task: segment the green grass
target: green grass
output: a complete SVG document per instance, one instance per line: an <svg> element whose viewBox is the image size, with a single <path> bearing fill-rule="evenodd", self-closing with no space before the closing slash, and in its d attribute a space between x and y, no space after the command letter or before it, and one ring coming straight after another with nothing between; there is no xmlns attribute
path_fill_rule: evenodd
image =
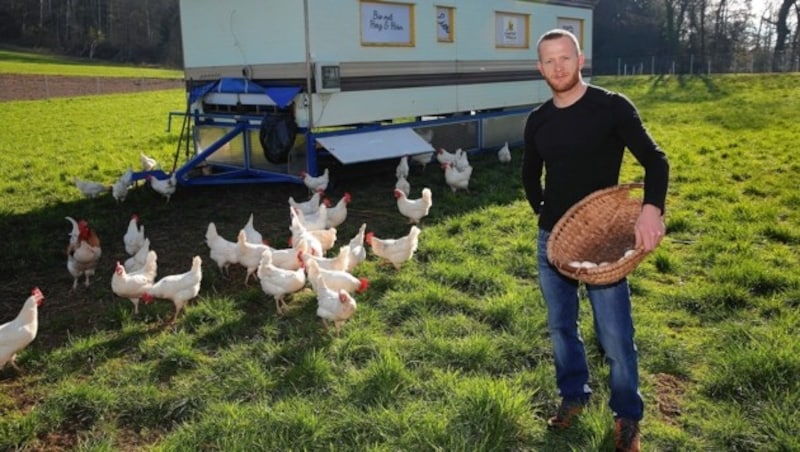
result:
<svg viewBox="0 0 800 452"><path fill-rule="evenodd" d="M34 53L25 51L11 50L0 48L0 74L56 75L63 76L116 77L176 78L183 78L183 71L150 67L138 67L126 65L117 65L107 62L94 61L80 58L71 58L45 53Z"/></svg>
<svg viewBox="0 0 800 452"><path fill-rule="evenodd" d="M370 257L356 272L370 279L371 289L358 296L358 312L339 334L324 331L315 315L315 300L309 289L293 296L283 317L256 284L244 288L240 269L225 280L209 258L203 235L209 221L215 221L222 235L231 239L253 211L258 229L273 242L282 244L287 235L286 198L304 199L306 189L292 184L180 188L169 204L144 186L134 190L122 205L109 198L83 199L71 182L73 175L111 182L144 151L172 165L178 131L164 132L168 111L182 110L183 92L165 92L4 103L0 116L7 129L0 137L0 163L7 173L0 183L0 235L6 239L0 263L2 322L12 317L32 284L45 292L38 338L18 356L24 374L0 370L0 449L151 450L609 450L613 436L612 416L606 404L608 369L596 344L589 306L582 302L583 328L596 396L576 426L565 432L548 432L543 423L558 401L543 302L536 283L535 242L536 220L523 198L519 177L520 149L515 149L512 165L500 165L492 153L475 156L471 194L449 192L437 167L412 168L411 188L432 187L435 206L423 221L418 254L398 272ZM646 405L642 442L646 450L800 450L798 423L800 295L800 197L797 193L796 119L800 114L800 75L595 78L592 82L624 92L636 102L649 129L670 157L672 174L667 206L668 237L631 277L642 390ZM121 239L131 214L138 213L159 256L159 275L185 271L194 253L204 257L203 289L174 325L166 325L173 307L160 301L133 316L131 302L114 297L108 284L115 260L126 258ZM394 161L350 171L334 166L333 199L350 190L353 198L348 219L339 229L339 244L349 239L363 221L379 236L401 235L409 230L392 197ZM105 243L101 267L93 284L72 294L63 254L68 228L64 215L89 218ZM642 180L639 166L627 155L621 181Z"/></svg>

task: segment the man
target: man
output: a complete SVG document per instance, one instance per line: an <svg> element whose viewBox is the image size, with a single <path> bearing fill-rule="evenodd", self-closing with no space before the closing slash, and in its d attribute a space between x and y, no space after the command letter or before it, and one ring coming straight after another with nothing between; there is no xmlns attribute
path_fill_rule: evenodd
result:
<svg viewBox="0 0 800 452"><path fill-rule="evenodd" d="M550 232L561 216L574 204L594 191L618 184L623 153L626 146L645 170L643 206L635 226L636 246L650 252L658 246L665 232L663 217L669 170L667 159L644 127L635 107L625 96L585 83L581 76L584 60L577 38L569 31L557 29L543 33L537 44L538 68L551 90L552 98L536 108L528 118L524 134L525 146L522 165L522 179L527 199L538 218L538 261L539 283L547 308L548 328L553 342L557 384L562 401L559 410L547 423L552 428L568 428L588 402L591 392L586 354L578 326L578 282L562 275L548 262L546 250ZM615 283L601 286L587 285L587 293L592 307L596 334L610 367L610 406L615 416L615 435L617 450L639 451L639 422L643 416L643 404L638 385L638 363L628 282L624 279ZM544 171L544 187L541 180Z"/></svg>

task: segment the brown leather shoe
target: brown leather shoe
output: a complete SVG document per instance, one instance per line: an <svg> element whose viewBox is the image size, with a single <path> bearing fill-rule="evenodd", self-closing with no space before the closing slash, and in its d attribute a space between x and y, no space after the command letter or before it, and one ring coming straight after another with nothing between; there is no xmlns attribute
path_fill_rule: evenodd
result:
<svg viewBox="0 0 800 452"><path fill-rule="evenodd" d="M640 452L640 434L639 425L637 421L631 419L621 418L617 418L615 425L615 450L618 452Z"/></svg>
<svg viewBox="0 0 800 452"><path fill-rule="evenodd" d="M585 403L578 401L562 400L561 404L558 409L555 415L554 415L548 419L547 424L549 428L558 429L565 429L571 426L575 419L580 415L583 410Z"/></svg>

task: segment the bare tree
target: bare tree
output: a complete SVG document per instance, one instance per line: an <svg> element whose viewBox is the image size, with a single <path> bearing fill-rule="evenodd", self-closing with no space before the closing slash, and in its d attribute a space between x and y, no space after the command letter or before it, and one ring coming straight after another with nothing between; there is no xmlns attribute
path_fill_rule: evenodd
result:
<svg viewBox="0 0 800 452"><path fill-rule="evenodd" d="M775 24L776 28L776 39L773 54L772 72L778 72L784 70L784 63L787 52L787 43L790 32L788 21L789 13L793 6L797 9L797 0L783 0L778 11L777 20Z"/></svg>

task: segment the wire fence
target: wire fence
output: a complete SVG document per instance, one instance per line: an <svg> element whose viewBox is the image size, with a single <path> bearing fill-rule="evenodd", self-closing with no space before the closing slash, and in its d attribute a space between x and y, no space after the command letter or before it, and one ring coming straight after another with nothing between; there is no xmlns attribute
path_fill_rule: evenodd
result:
<svg viewBox="0 0 800 452"><path fill-rule="evenodd" d="M794 51L789 51L777 54L767 50L755 50L749 52L700 56L690 54L678 56L638 56L596 59L592 59L592 74L597 75L650 75L683 74L758 73L787 72L800 72L800 52Z"/></svg>

